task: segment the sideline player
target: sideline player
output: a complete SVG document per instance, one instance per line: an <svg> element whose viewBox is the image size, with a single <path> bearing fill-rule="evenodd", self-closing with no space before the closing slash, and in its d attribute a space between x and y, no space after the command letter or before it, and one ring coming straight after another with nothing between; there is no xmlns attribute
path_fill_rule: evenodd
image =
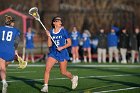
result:
<svg viewBox="0 0 140 93"><path fill-rule="evenodd" d="M5 26L1 26L0 29L0 74L2 81L2 85L3 85L2 89L2 93L6 93L8 85L6 81L6 68L10 62L11 61L15 60L14 59L15 53L16 53L18 52L14 50L17 48L19 40L19 34L20 36L19 30L14 27L14 18L10 16L6 16L5 22Z"/></svg>
<svg viewBox="0 0 140 93"><path fill-rule="evenodd" d="M67 77L71 80L72 84L72 89L75 89L77 87L78 83L78 76L76 76L72 75L68 70L67 72L67 60L69 60L69 56L68 52L66 48L69 48L67 47L71 46L71 40L68 34L67 30L65 30L62 26L62 21L60 17L58 16L57 16L53 18L52 23L52 29L50 31L46 31L47 37L48 35L48 40L47 42L50 52L48 55L48 58L46 64L46 68L44 76L44 87L40 90L43 92L48 92L48 84L50 73L51 70L55 63L59 62L59 66L60 68L61 74ZM55 44L54 44L49 36L50 34L57 45L58 46L57 48Z"/></svg>
<svg viewBox="0 0 140 93"><path fill-rule="evenodd" d="M28 31L25 35L26 39L26 60L28 63L29 55L30 53L31 56L31 60L33 64L34 62L34 32L32 32L32 28L30 27L29 26Z"/></svg>
<svg viewBox="0 0 140 93"><path fill-rule="evenodd" d="M82 36L83 41L83 45L82 48L83 46L84 56L84 62L87 63L87 57L88 57L89 60L88 61L90 64L92 60L91 57L91 50L90 39L91 35L89 31L88 30L84 30L84 32ZM87 56L87 55L88 55L89 56Z"/></svg>
<svg viewBox="0 0 140 93"><path fill-rule="evenodd" d="M80 33L79 32L75 26L74 26L72 31L70 35L71 35L72 45L72 51L71 49L73 59L72 63L76 63L80 62L79 57L79 41L81 37Z"/></svg>

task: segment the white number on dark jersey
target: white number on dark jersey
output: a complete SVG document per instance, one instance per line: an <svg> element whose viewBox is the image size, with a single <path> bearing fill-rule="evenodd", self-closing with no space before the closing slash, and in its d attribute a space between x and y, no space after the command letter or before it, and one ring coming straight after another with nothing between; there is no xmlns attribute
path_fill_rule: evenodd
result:
<svg viewBox="0 0 140 93"><path fill-rule="evenodd" d="M59 46L60 44L59 40L55 40L56 45Z"/></svg>
<svg viewBox="0 0 140 93"><path fill-rule="evenodd" d="M3 31L2 34L2 41L6 41L4 40L9 41L13 40L12 39L13 32L12 31L8 31L6 34L6 31Z"/></svg>

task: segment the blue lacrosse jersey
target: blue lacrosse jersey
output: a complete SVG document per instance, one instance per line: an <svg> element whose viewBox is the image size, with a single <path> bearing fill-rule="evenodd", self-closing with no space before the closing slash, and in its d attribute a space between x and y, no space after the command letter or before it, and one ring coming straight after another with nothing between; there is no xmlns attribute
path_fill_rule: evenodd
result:
<svg viewBox="0 0 140 93"><path fill-rule="evenodd" d="M70 36L71 38L72 43L72 47L78 46L79 45L79 41L81 37L80 33L77 31L75 32L71 32Z"/></svg>
<svg viewBox="0 0 140 93"><path fill-rule="evenodd" d="M49 57L53 57L55 59L60 62L63 62L65 60L69 60L69 54L67 49L64 49L60 51L58 51L56 46L57 44L58 47L62 47L63 46L67 43L66 40L66 39L70 38L67 30L63 28L60 28L59 32L55 33L53 28L52 30L51 28L50 32L50 36L51 35L53 39L56 44L56 45L52 42L52 46L48 49L50 49L50 53L48 55Z"/></svg>
<svg viewBox="0 0 140 93"><path fill-rule="evenodd" d="M83 40L83 48L90 48L90 38L88 34L85 33L84 32L82 36Z"/></svg>
<svg viewBox="0 0 140 93"><path fill-rule="evenodd" d="M33 41L34 37L34 32L29 33L28 31L25 35L26 39L26 48L29 49L33 49L34 47L34 39Z"/></svg>
<svg viewBox="0 0 140 93"><path fill-rule="evenodd" d="M16 37L18 37L20 34L19 30L13 27L9 26L1 26L0 29L0 58L4 59L6 61L13 61L14 60L15 52L14 42Z"/></svg>

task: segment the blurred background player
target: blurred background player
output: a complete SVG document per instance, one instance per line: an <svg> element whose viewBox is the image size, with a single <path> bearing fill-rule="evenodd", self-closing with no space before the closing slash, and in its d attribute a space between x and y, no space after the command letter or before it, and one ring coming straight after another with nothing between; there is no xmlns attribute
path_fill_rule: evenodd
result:
<svg viewBox="0 0 140 93"><path fill-rule="evenodd" d="M29 54L31 54L31 62L35 63L34 62L34 32L33 32L31 27L29 27L27 33L25 34L26 40L26 59L27 63L29 59Z"/></svg>
<svg viewBox="0 0 140 93"><path fill-rule="evenodd" d="M5 26L1 26L0 29L0 74L2 81L2 85L3 85L2 89L2 93L6 93L8 85L6 81L6 68L10 62L14 60L15 53L16 53L18 52L14 50L17 49L18 44L19 40L19 34L20 36L19 30L14 27L15 22L14 24L15 19L14 21L13 17L9 16L6 16L5 22Z"/></svg>
<svg viewBox="0 0 140 93"><path fill-rule="evenodd" d="M127 51L129 47L129 35L126 30L126 28L123 28L119 36L119 44L121 57L122 58L121 63L127 64L125 63L127 63L126 54L127 56Z"/></svg>
<svg viewBox="0 0 140 93"><path fill-rule="evenodd" d="M118 64L119 60L119 56L118 51L118 41L119 41L117 33L119 32L119 28L118 28L114 26L112 26L111 31L107 36L108 49L109 53L108 51L109 55L109 63L112 63L113 59L113 55L114 53L115 60Z"/></svg>
<svg viewBox="0 0 140 93"><path fill-rule="evenodd" d="M55 63L59 62L59 65L62 76L63 75L70 79L72 83L72 89L75 89L77 87L78 83L78 76L76 76L72 75L68 70L67 72L67 62L69 59L69 54L67 50L67 48L71 46L71 40L67 31L63 28L62 27L62 21L60 17L58 16L57 16L53 18L52 23L52 28L49 32L47 29L46 33L48 37L47 44L49 48L50 52L49 51L48 57L46 63L46 68L44 76L44 87L40 90L43 92L48 92L48 82L50 74L50 72ZM56 44L56 45L52 42L51 38L49 36L51 35L53 39ZM58 47L55 46L57 45Z"/></svg>
<svg viewBox="0 0 140 93"><path fill-rule="evenodd" d="M106 63L106 53L107 49L106 51L107 45L107 36L104 31L104 29L100 29L100 32L98 36L98 46L97 51L98 59L98 63L102 63L100 62Z"/></svg>
<svg viewBox="0 0 140 93"><path fill-rule="evenodd" d="M91 48L90 39L91 35L89 31L88 30L84 30L82 37L83 44L82 48L83 46L84 57L84 61L86 64L87 60L87 56L89 60L88 61L90 64L92 60L91 59Z"/></svg>
<svg viewBox="0 0 140 93"><path fill-rule="evenodd" d="M76 27L77 26L74 26L72 31L70 35L71 37L72 42L72 46L70 47L72 47L71 51L72 55L72 63L75 63L80 62L79 57L79 41L81 37L81 36Z"/></svg>
<svg viewBox="0 0 140 93"><path fill-rule="evenodd" d="M136 62L135 59L136 57L137 63L139 61L138 56L138 39L137 39L139 32L139 30L140 29L136 28L135 28L133 33L132 31L132 34L130 36L130 41L131 55L131 61L132 63Z"/></svg>
<svg viewBox="0 0 140 93"><path fill-rule="evenodd" d="M138 61L140 64L140 29L138 27L137 29L139 32L137 36L138 44Z"/></svg>
<svg viewBox="0 0 140 93"><path fill-rule="evenodd" d="M97 61L97 49L98 43L98 39L97 35L93 35L95 36L92 36L91 43L91 54L93 58L92 57L93 60L91 61L95 60L93 61Z"/></svg>

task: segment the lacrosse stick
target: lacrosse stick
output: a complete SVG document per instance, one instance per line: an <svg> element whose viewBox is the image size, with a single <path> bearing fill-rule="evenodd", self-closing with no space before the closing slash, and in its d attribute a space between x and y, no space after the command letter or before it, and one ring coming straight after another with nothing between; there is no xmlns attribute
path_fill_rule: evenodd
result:
<svg viewBox="0 0 140 93"><path fill-rule="evenodd" d="M19 53L16 53L17 59L19 63L18 69L19 68L23 69L26 68L27 64L27 62L22 59L18 54Z"/></svg>
<svg viewBox="0 0 140 93"><path fill-rule="evenodd" d="M45 30L47 31L46 27L44 25L40 19L40 17L38 13L38 8L37 7L33 7L29 10L29 14L34 17L37 21L39 21ZM51 35L49 35L49 36L53 42L56 46L57 48L58 46L53 39Z"/></svg>

